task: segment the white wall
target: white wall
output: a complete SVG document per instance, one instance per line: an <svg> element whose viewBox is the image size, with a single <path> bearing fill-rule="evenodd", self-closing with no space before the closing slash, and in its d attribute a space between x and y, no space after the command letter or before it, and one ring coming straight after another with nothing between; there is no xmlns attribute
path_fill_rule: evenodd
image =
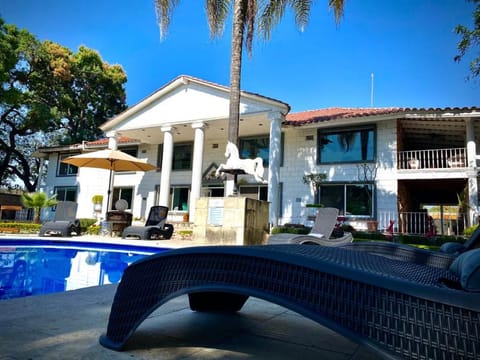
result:
<svg viewBox="0 0 480 360"><path fill-rule="evenodd" d="M305 223L307 215L305 205L313 202L313 190L302 182L302 175L313 172L319 173L326 172L328 181L350 182L358 180L357 165L316 165L317 128L296 127L283 129L284 135L284 161L280 171L280 181L283 185L282 204L281 214L279 219L281 224L290 222L297 223ZM394 120L377 123L377 157L378 161L376 203L378 216L382 213L396 213L397 209L396 195L397 191L396 164L396 125ZM91 197L96 194L104 195L104 214L107 198L108 180L109 172L105 170L85 168L79 169L80 186L76 177L56 177L57 154L51 154L46 181L48 185L46 189L41 189L52 195L56 185L65 186L79 186L77 216L81 218L93 218L93 206L91 202ZM155 186L160 183L160 172L151 171L144 173L117 173L114 178L114 187L134 186L133 213L134 218L145 218L151 206L155 205ZM225 162L225 139L206 139L205 143L202 173L214 162L218 165ZM138 157L146 160L152 164L157 164L157 145L149 145L145 144L138 147ZM191 171L172 171L171 185L184 185L189 186L191 182ZM254 182L252 177L245 176L246 181ZM313 140L306 140L307 136L313 136ZM214 148L213 144L218 144L218 148Z"/></svg>

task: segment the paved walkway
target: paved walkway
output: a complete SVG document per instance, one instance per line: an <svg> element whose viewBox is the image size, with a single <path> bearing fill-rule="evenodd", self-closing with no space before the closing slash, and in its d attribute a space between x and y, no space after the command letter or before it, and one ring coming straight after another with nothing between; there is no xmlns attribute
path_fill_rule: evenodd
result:
<svg viewBox="0 0 480 360"><path fill-rule="evenodd" d="M123 352L116 352L102 347L98 342L98 337L105 331L116 285L105 285L60 293L0 301L0 360L23 359L219 359L351 359L359 360L380 359L375 354L314 322L284 308L255 298L250 298L240 312L234 315L222 314L196 313L189 310L187 297L183 296L172 300L155 311L138 329ZM132 242L160 246L177 247L194 245L188 240L175 239L167 241ZM104 238L83 237L76 240L104 241Z"/></svg>

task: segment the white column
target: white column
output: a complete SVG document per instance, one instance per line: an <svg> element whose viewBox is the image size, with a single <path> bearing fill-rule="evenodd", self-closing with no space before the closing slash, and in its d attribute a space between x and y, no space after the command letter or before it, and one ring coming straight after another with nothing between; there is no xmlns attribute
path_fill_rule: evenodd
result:
<svg viewBox="0 0 480 360"><path fill-rule="evenodd" d="M194 138L193 159L192 169L191 188L189 203L189 221L194 223L195 215L195 209L196 201L200 196L202 180L203 157L204 147L204 123L195 123L191 125L195 132Z"/></svg>
<svg viewBox="0 0 480 360"><path fill-rule="evenodd" d="M472 168L477 166L476 165L476 147L475 138L474 123L471 118L467 118L466 120L465 118L466 133L466 137L467 159L467 166Z"/></svg>
<svg viewBox="0 0 480 360"><path fill-rule="evenodd" d="M107 212L113 209L113 196L114 182L115 172L112 170L110 170L109 175L109 184L107 196L107 205L106 210ZM117 150L117 145L118 141L117 137L118 135L115 131L111 131L106 133L106 134L108 138L108 149L115 150Z"/></svg>
<svg viewBox="0 0 480 360"><path fill-rule="evenodd" d="M173 142L172 127L162 127L161 130L164 134L162 164L160 184L159 205L164 206L170 206L169 202L171 173L173 157Z"/></svg>
<svg viewBox="0 0 480 360"><path fill-rule="evenodd" d="M269 161L268 174L268 201L270 202L269 215L269 221L271 226L277 226L280 208L279 176L281 155L281 124L284 117L280 112L271 112L268 116L270 123Z"/></svg>
<svg viewBox="0 0 480 360"><path fill-rule="evenodd" d="M106 133L108 140L108 149L116 150L118 148L117 143L118 143L117 134L115 131L111 131Z"/></svg>
<svg viewBox="0 0 480 360"><path fill-rule="evenodd" d="M468 176L468 189L470 209L469 214L470 225L477 223L477 215L476 213L479 205L478 202L478 184L476 174L476 170L474 173ZM466 131L467 162L467 166L470 168L476 168L476 147L475 138L474 123L471 118L465 119Z"/></svg>

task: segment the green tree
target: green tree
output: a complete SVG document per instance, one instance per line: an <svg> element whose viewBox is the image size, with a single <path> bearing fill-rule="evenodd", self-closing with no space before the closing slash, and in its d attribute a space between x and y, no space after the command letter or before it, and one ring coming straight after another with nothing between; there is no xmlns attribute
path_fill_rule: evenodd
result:
<svg viewBox="0 0 480 360"><path fill-rule="evenodd" d="M50 61L50 68L54 76L54 87L58 93L56 106L57 116L62 120L58 122L59 127L65 131L64 143L78 143L84 140L94 140L104 135L98 126L113 116L126 109L124 84L126 83L126 74L120 65L110 65L103 61L100 55L94 50L81 45L77 53L73 53L67 48L47 40L43 45Z"/></svg>
<svg viewBox="0 0 480 360"><path fill-rule="evenodd" d="M109 118L126 108L124 85L126 78L124 71L119 65L110 65L102 61L98 53L85 47L80 47L78 53L73 53L68 49L50 41L40 42L26 30L21 30L10 24L6 24L0 19L0 187L10 187L20 179L27 191L32 192L36 189L40 161L31 155L39 144L45 146L61 143L67 144L96 139L103 133L97 127Z"/></svg>
<svg viewBox="0 0 480 360"><path fill-rule="evenodd" d="M480 43L480 0L468 0L468 1L475 3L476 7L473 14L473 29L468 28L464 25L459 25L455 27L455 32L462 37L457 47L459 52L453 59L458 62L466 55L467 51L476 47L477 55L470 63L470 69L472 78L478 77L480 74L480 55L478 55L478 46Z"/></svg>
<svg viewBox="0 0 480 360"><path fill-rule="evenodd" d="M273 28L283 16L288 5L293 10L297 26L302 30L308 22L309 15L313 0L272 0L264 1L264 6L259 7L259 1L255 0L205 0L208 23L211 35L214 37L222 35L225 22L231 5L233 4L233 19L230 74L230 98L228 140L238 146L238 139L241 80L241 69L243 49L245 47L251 56L252 46L258 16L257 30L268 41ZM172 13L179 0L155 0L155 6L157 13L157 20L160 26L160 32L162 37L166 34L170 21ZM344 0L329 0L329 7L333 9L337 23L343 15Z"/></svg>
<svg viewBox="0 0 480 360"><path fill-rule="evenodd" d="M56 194L48 199L46 194L42 192L38 192L36 193L27 193L23 194L21 199L23 204L26 208L33 208L34 212L34 222L38 224L40 221L40 212L42 208L51 207L57 205Z"/></svg>

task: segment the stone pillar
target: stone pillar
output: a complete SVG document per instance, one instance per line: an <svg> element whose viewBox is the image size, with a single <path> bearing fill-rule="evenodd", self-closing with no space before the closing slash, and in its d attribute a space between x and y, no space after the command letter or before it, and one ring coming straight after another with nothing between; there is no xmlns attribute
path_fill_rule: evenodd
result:
<svg viewBox="0 0 480 360"><path fill-rule="evenodd" d="M159 205L169 207L170 183L171 173L172 169L173 153L173 137L172 132L173 128L169 126L170 127L162 127L161 130L164 134L161 175L160 184Z"/></svg>
<svg viewBox="0 0 480 360"><path fill-rule="evenodd" d="M478 185L477 178L475 170L473 174L469 174L468 179L468 190L470 209L469 214L469 220L472 225L478 222L477 213L479 205L478 202ZM472 169L476 169L476 147L475 138L474 123L471 118L465 119L466 131L467 162L467 166Z"/></svg>
<svg viewBox="0 0 480 360"><path fill-rule="evenodd" d="M195 123L191 125L195 132L194 138L193 159L192 169L191 188L189 203L189 221L194 223L195 215L195 211L196 201L200 196L202 181L203 156L204 148L204 131L205 123Z"/></svg>
<svg viewBox="0 0 480 360"><path fill-rule="evenodd" d="M280 208L279 177L281 154L281 124L284 117L280 112L271 112L268 116L270 123L270 132L269 155L268 180L268 201L270 202L269 215L269 220L270 226L277 226Z"/></svg>

